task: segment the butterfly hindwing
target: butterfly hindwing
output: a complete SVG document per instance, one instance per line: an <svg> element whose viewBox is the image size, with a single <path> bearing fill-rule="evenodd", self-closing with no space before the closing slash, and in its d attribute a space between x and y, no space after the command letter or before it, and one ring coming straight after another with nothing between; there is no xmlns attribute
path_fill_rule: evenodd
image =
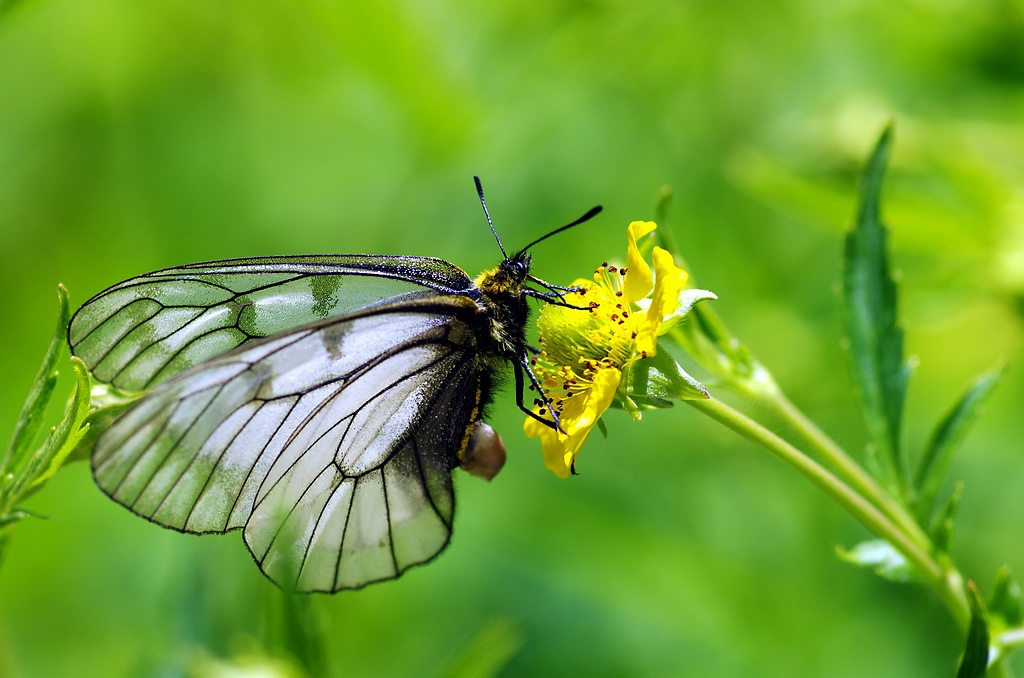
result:
<svg viewBox="0 0 1024 678"><path fill-rule="evenodd" d="M69 328L68 339L74 354L83 359L97 379L128 391L145 390L190 367L240 346L311 322L342 315L402 295L466 294L473 286L465 272L439 259L380 255L321 255L315 256L265 257L216 261L161 270L124 281L91 298L75 315Z"/></svg>
<svg viewBox="0 0 1024 678"><path fill-rule="evenodd" d="M476 349L477 304L465 296L436 296L381 305L313 323L244 344L164 381L117 421L97 441L92 460L95 480L107 494L133 511L163 525L187 532L220 532L244 527L244 539L264 573L280 585L305 591L335 591L397 576L408 567L431 559L449 542L454 506L451 478L456 452L475 416L483 365Z"/></svg>

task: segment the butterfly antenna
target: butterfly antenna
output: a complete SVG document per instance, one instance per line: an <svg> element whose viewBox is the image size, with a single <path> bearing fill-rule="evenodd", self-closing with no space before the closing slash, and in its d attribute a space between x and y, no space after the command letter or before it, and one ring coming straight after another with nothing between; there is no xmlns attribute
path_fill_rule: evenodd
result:
<svg viewBox="0 0 1024 678"><path fill-rule="evenodd" d="M508 257L507 254L502 244L494 226L486 204L483 188L480 179L478 175L474 175L474 179L480 202L491 230L504 257L507 261Z"/></svg>
<svg viewBox="0 0 1024 678"><path fill-rule="evenodd" d="M599 205L592 208L582 216L574 221L566 225L556 229L540 237L523 248L520 253L526 252L527 250L541 242L557 234L590 220L602 211L603 207Z"/></svg>

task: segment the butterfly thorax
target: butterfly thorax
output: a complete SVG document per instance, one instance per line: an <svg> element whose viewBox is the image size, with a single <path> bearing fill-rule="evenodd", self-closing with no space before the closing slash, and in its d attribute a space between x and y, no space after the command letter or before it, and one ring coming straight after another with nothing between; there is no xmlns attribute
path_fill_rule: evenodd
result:
<svg viewBox="0 0 1024 678"><path fill-rule="evenodd" d="M526 327L529 311L524 292L531 262L528 254L520 253L511 258L505 259L496 267L483 272L474 280L482 295L482 301L489 319L489 333L490 345L481 346L485 351L507 358L516 359L521 353L525 342L524 329Z"/></svg>

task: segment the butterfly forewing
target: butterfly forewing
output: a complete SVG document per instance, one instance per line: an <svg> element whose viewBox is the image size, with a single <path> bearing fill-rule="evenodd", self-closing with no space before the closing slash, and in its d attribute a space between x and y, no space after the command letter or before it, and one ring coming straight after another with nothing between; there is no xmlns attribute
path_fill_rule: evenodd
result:
<svg viewBox="0 0 1024 678"><path fill-rule="evenodd" d="M69 342L75 355L82 358L97 379L128 391L144 390L204 361L252 341L316 321L345 314L404 295L425 297L441 294L468 294L474 287L465 272L439 259L410 257L355 255L325 255L294 257L266 257L218 261L167 269L129 279L99 294L81 307L69 327Z"/></svg>
<svg viewBox="0 0 1024 678"><path fill-rule="evenodd" d="M333 591L394 577L410 566L432 559L448 542L454 508L451 477L456 451L476 414L482 367L475 343L480 310L468 296L440 296L432 290L430 298L375 305L259 339L253 339L162 382L99 438L93 454L94 477L104 492L133 511L166 526L189 532L219 532L244 526L245 540L263 571L277 583L299 590Z"/></svg>

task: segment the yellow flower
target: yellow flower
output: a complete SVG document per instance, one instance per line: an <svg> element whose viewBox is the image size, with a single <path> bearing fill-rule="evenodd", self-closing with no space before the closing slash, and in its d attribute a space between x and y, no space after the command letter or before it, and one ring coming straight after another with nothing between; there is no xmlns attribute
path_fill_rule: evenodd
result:
<svg viewBox="0 0 1024 678"><path fill-rule="evenodd" d="M569 305L589 307L589 312L552 304L542 309L538 322L541 353L532 360L533 367L559 419L560 431L528 417L523 427L527 436L540 438L547 467L563 479L573 472L576 458L592 429L619 393L623 370L631 363L656 355L658 335L667 321L673 319L680 306L680 294L687 280L686 272L676 267L670 252L655 246L652 253L653 271L641 254L640 242L655 231L654 222L631 222L627 230L627 266L620 268L606 263L597 269L592 281L578 280L574 285L580 291L566 294L564 299ZM552 420L538 397L534 412Z"/></svg>

